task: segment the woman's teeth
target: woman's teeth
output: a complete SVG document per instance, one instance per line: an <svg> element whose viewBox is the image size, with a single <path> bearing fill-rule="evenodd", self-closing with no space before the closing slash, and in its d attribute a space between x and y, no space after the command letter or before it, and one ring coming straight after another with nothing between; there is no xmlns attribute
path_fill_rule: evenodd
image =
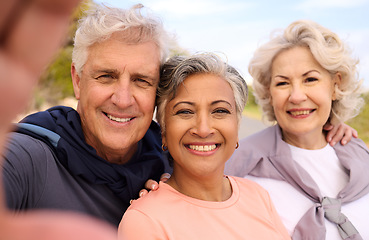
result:
<svg viewBox="0 0 369 240"><path fill-rule="evenodd" d="M212 145L189 145L189 148L196 151L206 152L207 151L211 151L215 149L216 147L216 145L214 144Z"/></svg>

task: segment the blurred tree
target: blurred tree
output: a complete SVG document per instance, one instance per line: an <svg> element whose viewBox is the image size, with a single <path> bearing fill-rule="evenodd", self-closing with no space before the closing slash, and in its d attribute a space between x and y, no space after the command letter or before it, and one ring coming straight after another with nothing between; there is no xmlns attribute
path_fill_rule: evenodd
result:
<svg viewBox="0 0 369 240"><path fill-rule="evenodd" d="M49 105L53 105L58 104L59 101L64 98L74 96L72 81L70 75L71 58L73 47L73 42L74 34L77 28L78 24L78 19L82 17L85 10L89 9L95 3L91 0L84 0L80 5L75 11L72 17L68 35L66 38L64 46L60 50L54 61L50 64L41 77L39 83L38 88L36 89L34 101L30 106L30 109L34 109L38 110L45 104Z"/></svg>
<svg viewBox="0 0 369 240"><path fill-rule="evenodd" d="M252 84L248 84L248 96L247 105L256 106L257 106L256 100L254 95L253 92Z"/></svg>
<svg viewBox="0 0 369 240"><path fill-rule="evenodd" d="M362 110L359 115L352 119L347 122L347 124L351 126L357 130L359 134L359 138L361 138L369 147L369 121L368 123L369 115L369 92L367 92L363 94L363 99L364 97L365 104L362 109Z"/></svg>

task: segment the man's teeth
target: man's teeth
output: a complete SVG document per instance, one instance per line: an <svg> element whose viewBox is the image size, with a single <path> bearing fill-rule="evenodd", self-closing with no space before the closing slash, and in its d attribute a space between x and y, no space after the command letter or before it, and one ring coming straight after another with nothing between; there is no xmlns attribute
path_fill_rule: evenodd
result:
<svg viewBox="0 0 369 240"><path fill-rule="evenodd" d="M301 111L293 111L289 112L292 113L290 114L294 116L303 115L307 115L311 112L308 110L305 110Z"/></svg>
<svg viewBox="0 0 369 240"><path fill-rule="evenodd" d="M130 121L132 119L130 118L121 118L115 117L111 115L107 114L107 117L112 120L117 122L121 122L121 123Z"/></svg>
<svg viewBox="0 0 369 240"><path fill-rule="evenodd" d="M214 144L212 145L189 145L189 148L196 151L206 152L207 151L211 151L215 149L216 147L216 145Z"/></svg>

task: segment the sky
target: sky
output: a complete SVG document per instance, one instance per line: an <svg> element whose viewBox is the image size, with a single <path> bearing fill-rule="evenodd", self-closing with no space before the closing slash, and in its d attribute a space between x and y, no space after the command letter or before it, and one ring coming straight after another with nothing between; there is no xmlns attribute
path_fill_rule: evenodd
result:
<svg viewBox="0 0 369 240"><path fill-rule="evenodd" d="M363 82L364 88L369 90L369 0L281 0L277 1L265 0L140 0L94 0L98 3L104 3L108 6L128 8L137 3L141 3L155 14L161 18L166 29L175 34L179 46L191 53L202 52L216 52L226 57L229 63L234 66L249 83L251 78L247 71L249 61L257 48L268 40L272 31L284 29L294 21L302 19L312 20L337 33L340 37L351 49L355 58L359 59L359 75Z"/></svg>

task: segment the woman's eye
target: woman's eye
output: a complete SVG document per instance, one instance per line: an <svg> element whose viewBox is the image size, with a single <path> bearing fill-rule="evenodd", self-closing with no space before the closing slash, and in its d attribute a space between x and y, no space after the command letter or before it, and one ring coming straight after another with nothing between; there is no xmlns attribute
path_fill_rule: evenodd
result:
<svg viewBox="0 0 369 240"><path fill-rule="evenodd" d="M181 115L192 114L193 112L191 110L187 109L181 109L183 110L179 110L174 114L177 115Z"/></svg>
<svg viewBox="0 0 369 240"><path fill-rule="evenodd" d="M319 80L317 78L311 77L309 78L308 79L307 77L306 82L313 82Z"/></svg>
<svg viewBox="0 0 369 240"><path fill-rule="evenodd" d="M230 114L230 111L228 109L220 108L219 109L215 109L213 112L213 113L222 114Z"/></svg>
<svg viewBox="0 0 369 240"><path fill-rule="evenodd" d="M287 82L278 82L277 81L276 86L284 86L288 84Z"/></svg>

